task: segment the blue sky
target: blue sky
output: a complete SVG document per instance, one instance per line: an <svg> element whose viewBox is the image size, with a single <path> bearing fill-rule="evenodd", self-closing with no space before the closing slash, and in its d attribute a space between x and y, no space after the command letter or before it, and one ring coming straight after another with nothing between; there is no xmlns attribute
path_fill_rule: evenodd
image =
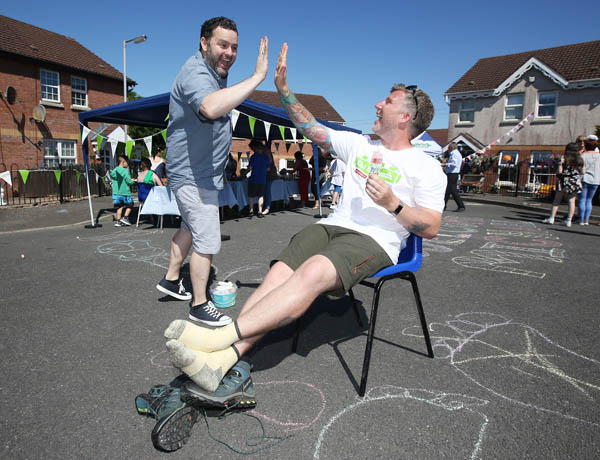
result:
<svg viewBox="0 0 600 460"><path fill-rule="evenodd" d="M200 28L203 21L214 16L226 16L237 21L240 45L237 60L230 72L229 85L247 78L254 69L260 36L269 36L269 75L258 89L274 91L273 76L279 49L284 41L288 42L288 81L293 92L323 95L352 127L370 132L375 116L374 104L384 98L394 83L416 84L431 95L437 113L430 128L447 128L448 110L443 93L480 58L594 40L599 38L600 3L596 0L581 0L567 4L553 0L542 2L431 1L427 2L379 1L368 2L353 0L342 2L316 1L290 2L266 0L218 2L161 1L127 2L120 1L88 2L65 0L51 3L36 0L32 2L6 2L0 9L0 14L74 38L120 71L123 67L122 41L143 34L148 35L148 41L127 46L127 75L139 83L135 90L144 97L168 92L180 67L198 48Z"/></svg>

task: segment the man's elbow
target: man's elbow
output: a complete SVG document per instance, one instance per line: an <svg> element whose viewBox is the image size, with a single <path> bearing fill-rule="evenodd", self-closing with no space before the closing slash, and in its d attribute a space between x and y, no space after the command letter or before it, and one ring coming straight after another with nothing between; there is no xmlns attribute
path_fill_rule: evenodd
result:
<svg viewBox="0 0 600 460"><path fill-rule="evenodd" d="M428 239L432 239L436 237L438 235L439 231L439 225L436 229L431 227L425 230L418 235L422 237L423 238Z"/></svg>

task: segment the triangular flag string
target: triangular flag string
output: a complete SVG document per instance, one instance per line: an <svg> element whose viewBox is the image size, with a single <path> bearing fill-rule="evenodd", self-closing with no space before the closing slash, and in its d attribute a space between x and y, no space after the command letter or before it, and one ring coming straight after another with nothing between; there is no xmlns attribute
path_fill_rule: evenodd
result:
<svg viewBox="0 0 600 460"><path fill-rule="evenodd" d="M232 116L231 120L232 126L232 131L234 131L238 121L240 113L239 111L234 109L233 111L232 109Z"/></svg>
<svg viewBox="0 0 600 460"><path fill-rule="evenodd" d="M256 121L256 118L249 116L248 117L250 129L252 136L253 138L254 136L254 129Z"/></svg>
<svg viewBox="0 0 600 460"><path fill-rule="evenodd" d="M26 184L29 174L29 171L27 170L19 170L19 172L21 176L23 183L24 184Z"/></svg>
<svg viewBox="0 0 600 460"><path fill-rule="evenodd" d="M91 130L86 126L83 126L82 132L81 135L82 143L85 142L87 137Z"/></svg>
<svg viewBox="0 0 600 460"><path fill-rule="evenodd" d="M153 136L148 136L144 138L144 142L148 151L149 155L152 155L152 140Z"/></svg>
<svg viewBox="0 0 600 460"><path fill-rule="evenodd" d="M1 173L0 174L0 179L1 179L5 180L8 184L12 186L11 172L10 171L6 171Z"/></svg>
<svg viewBox="0 0 600 460"><path fill-rule="evenodd" d="M281 138L284 142L285 140L285 127L280 125L278 125L279 130L280 130Z"/></svg>
<svg viewBox="0 0 600 460"><path fill-rule="evenodd" d="M297 132L296 128L290 128L291 133L293 138L294 143L298 142L297 141Z"/></svg>
<svg viewBox="0 0 600 460"><path fill-rule="evenodd" d="M271 124L271 123L265 121L264 124L266 136L266 140L268 141L269 139L269 135Z"/></svg>
<svg viewBox="0 0 600 460"><path fill-rule="evenodd" d="M60 170L55 170L54 173L56 179L58 184L60 184L61 177L62 173Z"/></svg>

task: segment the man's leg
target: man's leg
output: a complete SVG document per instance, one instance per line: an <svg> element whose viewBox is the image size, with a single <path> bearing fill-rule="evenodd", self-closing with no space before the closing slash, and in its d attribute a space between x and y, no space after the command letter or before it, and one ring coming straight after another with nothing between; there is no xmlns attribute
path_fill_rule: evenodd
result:
<svg viewBox="0 0 600 460"><path fill-rule="evenodd" d="M174 364L181 369L200 386L208 391L215 391L222 377L235 363L260 337L270 330L283 326L300 317L309 307L317 296L324 292L338 288L342 284L333 263L323 255L316 255L307 260L288 279L250 307L245 306L237 322L237 330L241 336L230 348L224 343L225 348L214 352L197 351L186 347L184 343L176 340L169 340L167 346ZM286 273L286 269L279 266L276 271L282 269L279 274Z"/></svg>
<svg viewBox="0 0 600 460"><path fill-rule="evenodd" d="M165 278L170 281L177 281L180 276L180 270L183 263L188 254L192 244L192 236L191 232L184 228L180 228L175 234L171 240L169 266Z"/></svg>
<svg viewBox="0 0 600 460"><path fill-rule="evenodd" d="M190 260L190 274L193 290L193 306L201 304L207 301L206 293L206 289L210 273L212 258L212 254L203 254L193 251Z"/></svg>
<svg viewBox="0 0 600 460"><path fill-rule="evenodd" d="M450 193L457 205L458 209L464 209L465 207L459 192L458 193L457 184L459 175L457 173L448 174L448 186L450 190Z"/></svg>

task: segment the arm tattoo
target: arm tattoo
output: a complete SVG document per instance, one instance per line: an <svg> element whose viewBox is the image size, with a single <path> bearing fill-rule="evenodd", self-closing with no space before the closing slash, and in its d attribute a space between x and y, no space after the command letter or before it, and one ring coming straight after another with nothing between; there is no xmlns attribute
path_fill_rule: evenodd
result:
<svg viewBox="0 0 600 460"><path fill-rule="evenodd" d="M294 94L290 90L289 94L280 96L281 102L283 106L286 110L291 120L302 135L311 140L312 142L326 151L332 151L331 140L326 128L316 121L315 117L298 101Z"/></svg>
<svg viewBox="0 0 600 460"><path fill-rule="evenodd" d="M429 224L422 222L416 222L411 225L407 227L406 227L409 232L417 234L417 235L422 232L426 230L430 227L430 224Z"/></svg>
<svg viewBox="0 0 600 460"><path fill-rule="evenodd" d="M290 317L286 317L277 324L276 328L284 327L285 326L291 323L297 319Z"/></svg>

